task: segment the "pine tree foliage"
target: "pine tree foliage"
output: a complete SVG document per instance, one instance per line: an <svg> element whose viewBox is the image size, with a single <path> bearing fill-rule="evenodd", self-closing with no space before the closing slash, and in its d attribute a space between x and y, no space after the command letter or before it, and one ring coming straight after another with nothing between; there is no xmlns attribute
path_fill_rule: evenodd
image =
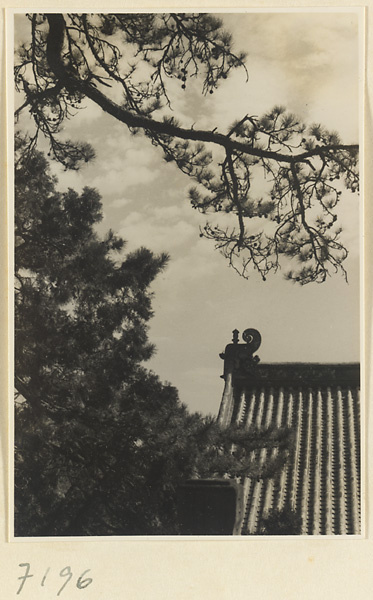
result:
<svg viewBox="0 0 373 600"><path fill-rule="evenodd" d="M337 224L338 203L345 188L356 193L358 184L358 144L344 145L336 133L318 124L306 124L279 105L264 115L240 115L228 130L221 132L218 124L211 130L183 127L170 111L176 81L185 93L191 80L200 80L202 93L210 96L233 69L241 68L246 76L245 54L234 54L232 38L224 29L221 21L211 14L150 14L30 14L30 41L19 48L15 70L16 89L24 95L24 102L15 113L17 118L24 109L28 109L35 124L35 132L30 141L29 152L42 134L48 139L51 155L68 169L75 169L94 156L94 151L87 143L68 140L62 134L63 123L78 113L88 99L129 128L132 133L142 132L153 144L161 149L166 160L171 162L196 182L189 194L193 208L207 215L220 213L217 225L208 220L200 235L211 239L233 268L246 278L253 269L265 280L268 274L277 272L283 265L287 279L300 283L322 282L334 271L348 277L343 263L349 253L341 240L341 229ZM258 181L262 181L263 195L259 197L253 190ZM235 224L227 223L225 215L233 215Z"/></svg>
<svg viewBox="0 0 373 600"><path fill-rule="evenodd" d="M147 322L152 315L149 285L167 262L167 255L155 256L144 248L122 257L123 240L111 232L101 240L93 228L102 217L100 198L96 191L86 188L80 195L70 189L65 193L58 192L44 157L37 151L24 162L24 153L20 152L21 159L16 160L16 218L15 229L16 251L15 324L16 333L15 382L18 398L16 405L16 483L17 531L43 535L42 531L64 531L81 502L83 507L101 479L118 476L119 459L125 464L136 447L136 437L142 429L137 413L141 408L135 389L141 380L149 397L152 393L176 412L181 409L174 388L162 384L140 365L152 355L153 349L147 338ZM21 151L27 142L19 136L16 146ZM150 399L148 411L156 412L155 401Z"/></svg>
<svg viewBox="0 0 373 600"><path fill-rule="evenodd" d="M284 431L255 431L221 430L214 419L190 412L179 400L175 388L160 381L157 376L142 365L155 351L148 339L147 324L152 314L150 284L167 263L167 255L156 256L144 248L124 254L125 242L111 231L101 239L95 229L102 217L100 195L94 190L86 187L80 195L71 189L61 192L45 158L39 151L25 152L30 140L17 133L15 169L16 196L15 201L15 390L15 532L16 536L177 534L176 490L179 483L191 477L240 476L251 473L264 478L287 456L290 436ZM258 466L255 453L261 446L277 450L277 461Z"/></svg>
<svg viewBox="0 0 373 600"><path fill-rule="evenodd" d="M262 519L259 528L259 535L301 535L302 531L302 521L301 516L294 511L290 506L286 505L281 509L274 509L270 511L266 517Z"/></svg>

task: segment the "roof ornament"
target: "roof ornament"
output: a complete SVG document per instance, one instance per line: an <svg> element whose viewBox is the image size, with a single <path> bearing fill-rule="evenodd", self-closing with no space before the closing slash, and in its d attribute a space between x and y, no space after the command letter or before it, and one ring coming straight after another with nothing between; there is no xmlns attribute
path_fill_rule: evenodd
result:
<svg viewBox="0 0 373 600"><path fill-rule="evenodd" d="M227 345L224 352L218 355L224 360L224 374L223 379L231 369L235 376L244 376L253 370L260 361L259 355L255 355L261 344L261 334L256 329L248 328L242 333L242 337L245 343L239 343L239 332L237 329L233 330L233 334L232 343Z"/></svg>
<svg viewBox="0 0 373 600"><path fill-rule="evenodd" d="M249 348L251 354L254 354L259 348L261 344L261 336L259 332L255 329L249 328L244 331L242 335L243 340L245 341Z"/></svg>
<svg viewBox="0 0 373 600"><path fill-rule="evenodd" d="M224 352L219 354L220 358L224 359L224 374L223 379L231 368L234 374L243 374L252 371L260 361L259 356L253 354L259 349L261 342L261 334L256 329L250 328L243 331L242 336L245 343L239 343L239 331L235 328L232 333L233 334L232 343L227 345Z"/></svg>

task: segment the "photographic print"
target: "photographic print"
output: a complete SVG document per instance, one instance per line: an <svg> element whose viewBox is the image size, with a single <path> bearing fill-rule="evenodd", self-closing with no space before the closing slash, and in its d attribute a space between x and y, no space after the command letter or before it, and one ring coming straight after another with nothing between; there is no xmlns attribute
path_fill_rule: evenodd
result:
<svg viewBox="0 0 373 600"><path fill-rule="evenodd" d="M354 536L362 534L364 509L361 499L361 245L362 195L359 189L359 146L362 134L362 12L351 9L222 12L12 13L14 64L14 293L14 539L110 536Z"/></svg>

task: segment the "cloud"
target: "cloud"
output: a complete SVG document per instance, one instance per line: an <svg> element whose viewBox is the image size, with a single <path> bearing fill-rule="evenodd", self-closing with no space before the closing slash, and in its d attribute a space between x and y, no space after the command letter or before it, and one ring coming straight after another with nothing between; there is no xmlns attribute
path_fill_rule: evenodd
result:
<svg viewBox="0 0 373 600"><path fill-rule="evenodd" d="M216 126L223 131L235 120L248 114L261 115L275 105L282 104L305 120L321 122L329 128L338 130L346 141L356 141L358 121L358 71L357 14L334 12L330 13L298 12L280 13L221 14L228 30L233 32L234 51L247 50L248 83L241 69L234 70L227 80L220 83L218 90L209 98L200 100L200 106L205 108L205 120L211 127Z"/></svg>
<svg viewBox="0 0 373 600"><path fill-rule="evenodd" d="M95 187L101 188L106 196L120 195L129 188L137 186L143 186L150 183L156 179L157 175L156 171L144 165L134 167L134 166L125 162L123 163L120 168L110 168L105 171L105 175L104 177L99 173L90 183Z"/></svg>
<svg viewBox="0 0 373 600"><path fill-rule="evenodd" d="M117 198L117 199L113 201L108 204L108 208L118 209L127 206L134 201L132 199L124 198Z"/></svg>
<svg viewBox="0 0 373 600"><path fill-rule="evenodd" d="M132 212L120 222L120 228L119 232L128 242L129 247L143 245L156 252L166 251L172 254L177 251L182 252L192 245L194 240L198 239L198 226L197 219L193 219L193 211L188 205L159 206L146 204L141 211L136 211Z"/></svg>

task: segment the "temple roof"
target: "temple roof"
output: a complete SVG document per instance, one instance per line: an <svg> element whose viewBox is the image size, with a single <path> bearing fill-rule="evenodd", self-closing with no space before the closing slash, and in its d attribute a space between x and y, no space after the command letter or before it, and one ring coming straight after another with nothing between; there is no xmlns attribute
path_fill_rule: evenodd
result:
<svg viewBox="0 0 373 600"><path fill-rule="evenodd" d="M233 423L244 428L289 428L293 434L293 443L289 451L288 459L272 478L256 479L246 477L241 480L244 493L244 503L241 534L260 534L263 521L273 511L291 510L299 519L301 533L311 535L334 534L360 534L360 514L360 369L358 363L351 364L283 363L261 364L254 354L260 345L260 334L254 330L245 330L246 344L239 344L236 331L233 344L229 344L221 356L224 360L224 375L225 385L218 419L223 428ZM273 457L276 451L264 448L256 453L257 462L264 464L267 459Z"/></svg>

